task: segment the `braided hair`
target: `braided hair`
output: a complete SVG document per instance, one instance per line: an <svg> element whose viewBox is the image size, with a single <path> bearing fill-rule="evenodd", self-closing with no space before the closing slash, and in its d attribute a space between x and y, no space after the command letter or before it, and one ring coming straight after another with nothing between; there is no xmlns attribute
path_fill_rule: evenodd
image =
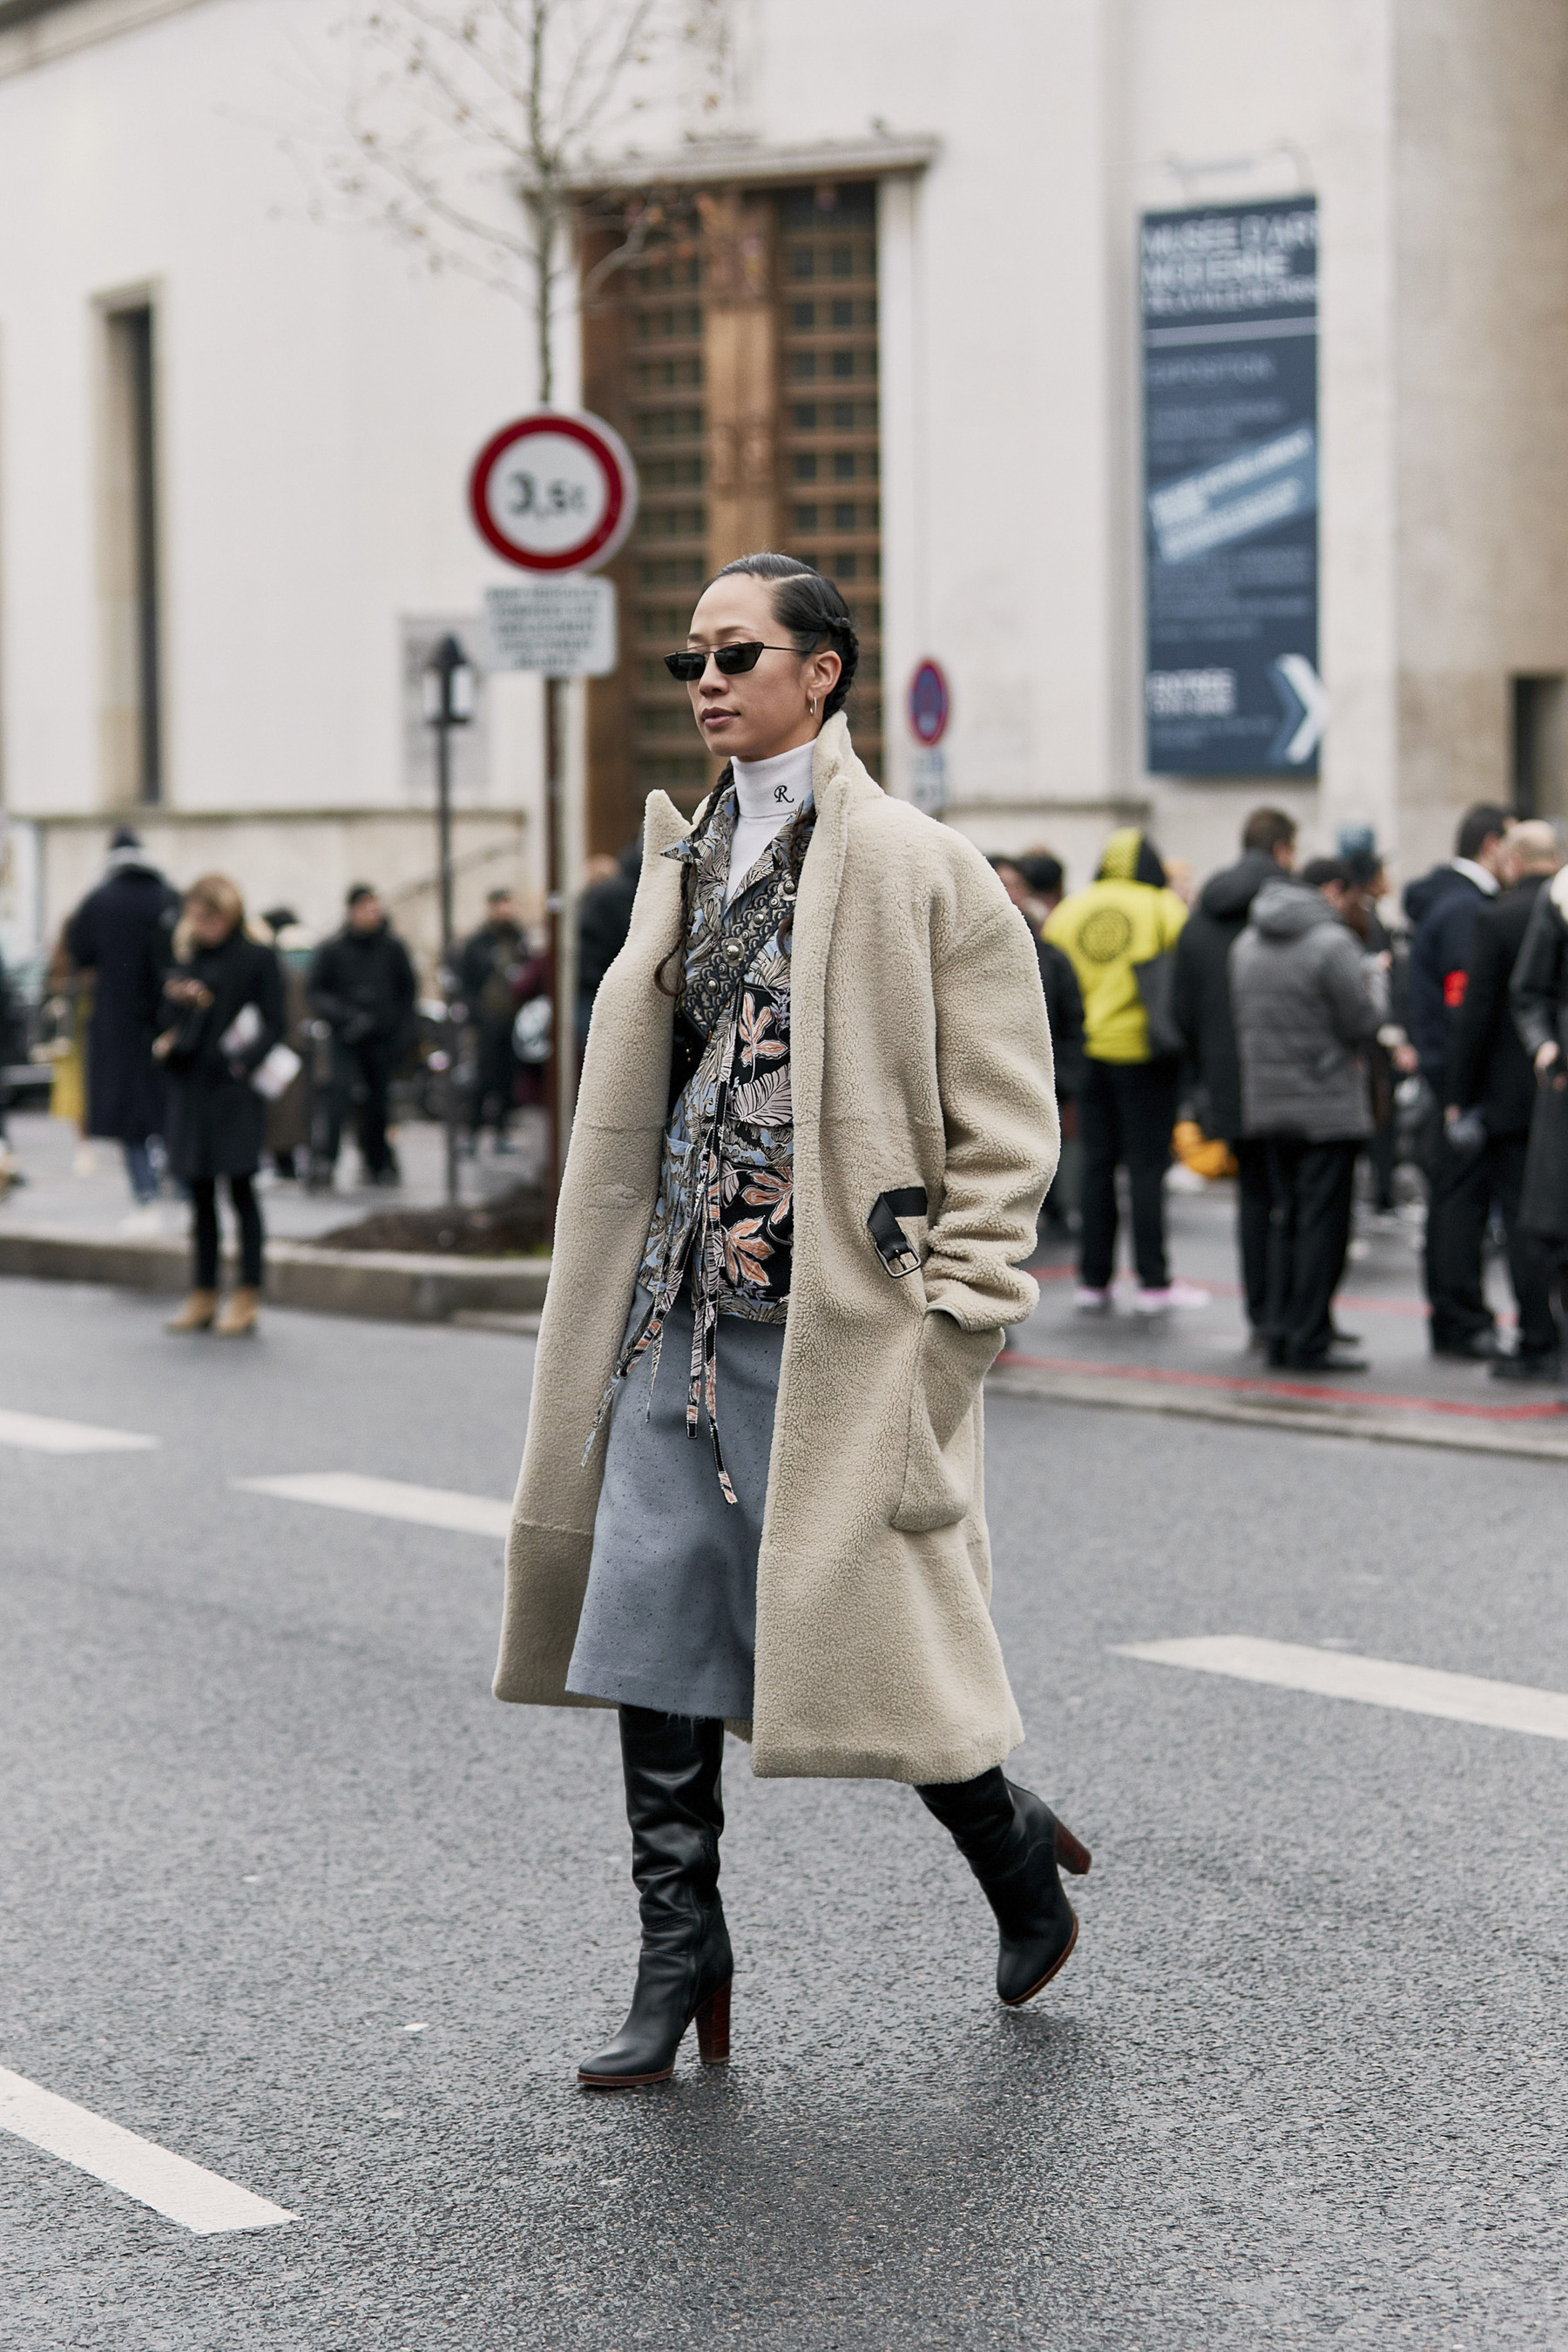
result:
<svg viewBox="0 0 1568 2352"><path fill-rule="evenodd" d="M826 646L840 657L840 677L823 704L825 720L844 708L858 668L859 646L850 611L835 583L798 559L773 552L760 552L740 557L713 574L715 580L739 574L753 576L771 584L771 603L776 621L795 638L796 651L805 655Z"/></svg>
<svg viewBox="0 0 1568 2352"><path fill-rule="evenodd" d="M774 619L793 638L796 651L805 656L826 646L839 656L841 674L822 706L825 721L844 707L856 674L860 650L850 611L835 583L800 560L767 551L738 558L713 574L713 580L743 573L769 583ZM657 970L656 985L679 1003L685 991L685 970L697 861L688 857L682 866L679 929L677 942ZM727 768L711 792L689 837L693 847L700 844L716 813L731 772ZM789 850L792 884L797 888L811 828L792 825ZM794 896L780 938L786 941L793 926ZM672 977L668 977L672 962L677 968Z"/></svg>

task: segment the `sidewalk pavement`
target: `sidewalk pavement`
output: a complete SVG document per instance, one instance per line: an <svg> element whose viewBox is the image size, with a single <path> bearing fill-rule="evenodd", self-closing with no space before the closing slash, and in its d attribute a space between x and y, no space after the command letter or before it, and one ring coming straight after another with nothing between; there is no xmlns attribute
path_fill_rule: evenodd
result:
<svg viewBox="0 0 1568 2352"><path fill-rule="evenodd" d="M190 1217L186 1204L171 1188L155 1204L152 1216L135 1212L118 1143L100 1139L82 1147L71 1124L41 1112L11 1112L9 1136L27 1181L0 1200L0 1232L8 1223L68 1228L105 1239L116 1235L185 1235ZM398 1188L381 1189L361 1182L356 1151L346 1143L340 1160L336 1190L312 1195L301 1183L279 1181L264 1170L258 1187L269 1237L303 1241L380 1211L437 1207L445 1200L445 1130L429 1121L408 1121L392 1132L405 1180ZM461 1198L471 1205L539 1173L535 1137L520 1118L515 1132L518 1154L497 1159L488 1135L477 1158L460 1162ZM227 1197L220 1189L220 1213Z"/></svg>
<svg viewBox="0 0 1568 2352"><path fill-rule="evenodd" d="M1032 1268L1042 1286L1038 1310L1013 1332L989 1383L994 1391L1386 1440L1568 1459L1568 1411L1560 1387L1519 1386L1492 1380L1487 1367L1433 1357L1419 1274L1422 1228L1418 1205L1381 1220L1359 1207L1346 1277L1334 1307L1340 1328L1358 1336L1373 1369L1363 1374L1270 1372L1248 1346L1235 1244L1235 1187L1223 1181L1192 1192L1184 1171L1166 1188L1172 1274L1208 1293L1208 1305L1146 1318L1132 1311L1133 1278L1123 1273L1109 1316L1075 1310L1076 1247L1067 1236L1050 1244ZM1504 1265L1489 1257L1487 1291L1508 1340L1515 1319Z"/></svg>
<svg viewBox="0 0 1568 2352"><path fill-rule="evenodd" d="M445 1135L435 1124L409 1121L394 1138L405 1179L395 1190L361 1184L352 1148L340 1163L340 1190L313 1195L298 1183L262 1180L262 1205L268 1234L268 1295L271 1303L395 1319L520 1318L531 1328L542 1298L549 1261L537 1257L472 1258L446 1254L317 1247L321 1235L385 1210L437 1208L445 1201ZM100 1141L83 1149L71 1125L39 1113L11 1114L10 1139L26 1181L0 1198L0 1275L101 1282L174 1296L189 1286L189 1209L174 1192L140 1211L132 1199L118 1145ZM537 1148L498 1160L488 1139L477 1159L460 1163L461 1199L469 1204L493 1197L539 1171ZM233 1242L231 1213L220 1186L220 1217L227 1255ZM519 1136L525 1148L537 1145L531 1130Z"/></svg>

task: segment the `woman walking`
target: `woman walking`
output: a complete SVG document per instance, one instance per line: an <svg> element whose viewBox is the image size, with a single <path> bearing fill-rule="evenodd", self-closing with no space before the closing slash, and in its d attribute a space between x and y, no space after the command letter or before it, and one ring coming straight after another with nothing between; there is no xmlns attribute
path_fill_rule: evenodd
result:
<svg viewBox="0 0 1568 2352"><path fill-rule="evenodd" d="M1050 1044L1033 945L994 874L964 837L883 794L854 754L842 711L858 657L850 615L833 584L795 560L764 553L728 565L702 592L685 649L668 656L706 743L729 763L689 825L661 793L648 797L640 883L626 945L600 986L586 1050L510 1539L496 1696L512 1702L617 1706L643 1942L634 2000L619 2034L578 2071L590 2087L628 2087L665 2079L693 2018L704 2060L727 2055L731 1948L718 1891L723 1727L751 1739L756 1774L881 1778L910 1782L960 1844L1000 1923L999 1995L1014 2005L1034 1997L1064 1963L1078 1932L1056 1865L1086 1870L1089 1857L1037 1797L1007 1782L1000 1767L1023 1734L989 1615L990 1559L981 1491L981 1385L1008 1325L1032 1310L1037 1286L1021 1270L1058 1150Z"/></svg>
<svg viewBox="0 0 1568 2352"><path fill-rule="evenodd" d="M213 1327L223 1336L243 1336L256 1325L263 1276L264 1228L254 1186L264 1139L267 1102L251 1083L255 1070L282 1038L286 1016L282 978L275 953L246 934L243 902L232 881L209 874L188 889L174 942L175 962L163 982L163 1029L154 1048L170 1078L166 1140L171 1171L189 1191L193 1208L195 1287L167 1328L178 1334ZM217 1181L226 1176L241 1242L241 1281L219 1317Z"/></svg>

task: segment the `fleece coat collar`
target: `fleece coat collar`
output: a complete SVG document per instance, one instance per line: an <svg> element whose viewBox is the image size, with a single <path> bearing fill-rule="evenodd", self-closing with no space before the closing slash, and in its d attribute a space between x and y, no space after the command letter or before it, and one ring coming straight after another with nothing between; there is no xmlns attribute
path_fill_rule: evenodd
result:
<svg viewBox="0 0 1568 2352"><path fill-rule="evenodd" d="M819 814L796 898L791 992L795 1190L794 1265L758 1570L755 1713L750 1731L758 1775L877 1776L915 1782L968 1779L1004 1759L1023 1735L989 1615L990 1559L983 1501L981 1384L1007 1325L1031 1311L1037 1289L1021 1268L1058 1150L1049 1039L1034 946L992 870L964 837L880 792L855 755L841 715L818 738L812 782ZM647 800L642 873L629 935L595 1002L561 1204L510 1538L496 1696L517 1702L575 1705L563 1687L586 1582L604 1449L583 1448L619 1349L657 1188L670 1062L672 1004L654 976L679 940L680 865L663 855L689 828L658 792ZM894 1232L880 1249L868 1219Z"/></svg>

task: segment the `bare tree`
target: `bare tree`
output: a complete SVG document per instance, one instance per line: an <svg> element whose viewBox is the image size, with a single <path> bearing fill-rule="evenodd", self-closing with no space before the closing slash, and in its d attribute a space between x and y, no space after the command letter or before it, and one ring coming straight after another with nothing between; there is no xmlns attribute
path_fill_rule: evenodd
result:
<svg viewBox="0 0 1568 2352"><path fill-rule="evenodd" d="M553 404L553 339L564 285L576 289L578 229L595 257L582 282L582 299L651 247L689 236L690 204L653 190L609 194L586 206L580 193L609 142L623 150L641 111L660 98L698 120L721 109L731 62L727 0L362 0L331 28L347 54L342 88L325 96L324 121L284 139L307 173L314 217L365 226L391 237L435 271L458 271L522 306L533 330L539 404ZM574 1087L574 929L565 860L563 680L544 679L547 914L555 1008L548 1085L552 1132L551 1195L558 1187Z"/></svg>
<svg viewBox="0 0 1568 2352"><path fill-rule="evenodd" d="M421 257L431 270L464 273L521 305L531 318L541 404L553 398L552 331L568 285L576 295L573 229L581 184L609 143L624 143L641 112L661 97L690 96L668 88L684 68L702 110L717 109L730 49L726 0L365 0L331 27L347 52L348 70L324 128L293 132L285 142L307 170L315 217L371 226ZM617 231L581 288L586 299L611 273L636 259L668 220L667 205L648 192L598 208Z"/></svg>

